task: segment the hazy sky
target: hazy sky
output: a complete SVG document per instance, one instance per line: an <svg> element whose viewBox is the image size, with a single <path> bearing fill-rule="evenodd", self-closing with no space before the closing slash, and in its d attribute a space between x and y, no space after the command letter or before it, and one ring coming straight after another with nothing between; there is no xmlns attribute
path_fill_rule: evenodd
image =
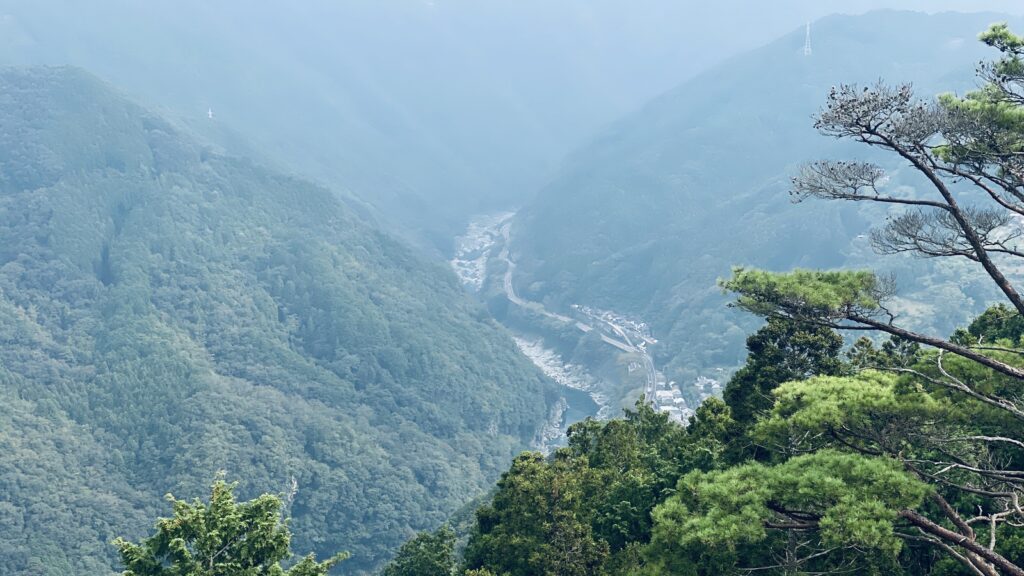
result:
<svg viewBox="0 0 1024 576"><path fill-rule="evenodd" d="M647 45L643 42L622 48L636 51L637 81L652 83L644 87L645 91L667 90L684 77L736 54L766 44L805 22L837 13L858 14L873 10L888 9L911 10L928 12L953 11L982 12L986 11L1024 15L1024 0L718 0L711 2L688 0L591 0L598 8L589 8L593 14L614 14L623 21L648 30ZM650 57L659 51L663 54L661 59ZM676 62L676 66L666 66L665 60ZM630 6L617 11L608 7ZM577 9L588 10L584 1Z"/></svg>
<svg viewBox="0 0 1024 576"><path fill-rule="evenodd" d="M369 199L385 214L408 212L418 221L422 212L448 210L435 218L458 222L467 212L507 205L538 189L563 158L609 124L707 68L799 29L806 21L837 13L859 13L880 9L987 11L1024 14L1023 0L291 0L0 0L0 64L74 64L100 75L146 104L167 108L174 115L205 123L208 109L215 109L218 121L293 170Z"/></svg>

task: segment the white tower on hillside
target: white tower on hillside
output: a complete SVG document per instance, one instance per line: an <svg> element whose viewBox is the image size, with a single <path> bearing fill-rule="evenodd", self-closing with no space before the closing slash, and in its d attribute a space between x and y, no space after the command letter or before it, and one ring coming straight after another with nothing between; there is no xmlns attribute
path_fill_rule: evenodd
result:
<svg viewBox="0 0 1024 576"><path fill-rule="evenodd" d="M805 43L804 45L803 52L804 56L812 56L811 35L811 26L810 22L807 22L806 27Z"/></svg>

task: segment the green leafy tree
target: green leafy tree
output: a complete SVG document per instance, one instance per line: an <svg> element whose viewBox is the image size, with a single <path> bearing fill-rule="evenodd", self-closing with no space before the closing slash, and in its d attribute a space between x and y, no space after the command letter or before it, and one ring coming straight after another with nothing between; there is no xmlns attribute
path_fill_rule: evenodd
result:
<svg viewBox="0 0 1024 576"><path fill-rule="evenodd" d="M843 339L832 329L815 324L794 322L776 317L769 317L766 325L747 339L748 358L746 364L727 383L723 396L731 410L732 418L743 425L751 425L758 415L770 409L774 402L772 391L783 382L803 379L813 375L837 375L843 366L839 356Z"/></svg>
<svg viewBox="0 0 1024 576"><path fill-rule="evenodd" d="M488 569L500 574L512 576L571 574L587 574L609 553L607 544L594 538L592 528L585 520L587 516L583 499L591 475L584 460L574 458L566 451L560 451L550 463L537 453L526 453L517 458L510 469L498 483L498 490L491 504L478 510L476 528L465 551L466 567L470 569Z"/></svg>
<svg viewBox="0 0 1024 576"><path fill-rule="evenodd" d="M454 530L448 526L444 526L434 532L422 532L402 546L393 560L385 568L382 572L382 576L449 576L455 572L455 546L456 536Z"/></svg>
<svg viewBox="0 0 1024 576"><path fill-rule="evenodd" d="M555 575L625 573L642 565L641 544L648 539L651 529L651 511L672 492L678 479L689 465L687 454L693 452L685 429L641 402L634 410L627 410L623 418L605 422L586 420L570 427L568 446L546 459L537 454L523 454L502 478L490 503L478 509L476 525L464 552L466 569L485 569L500 575ZM693 460L707 462L704 454Z"/></svg>
<svg viewBox="0 0 1024 576"><path fill-rule="evenodd" d="M198 500L189 502L166 496L173 509L173 517L158 520L156 534L137 544L120 538L114 542L120 553L126 576L326 576L331 568L349 556L343 552L325 561L317 561L312 553L287 570L280 564L291 557L290 546L291 533L281 515L282 501L274 495L264 494L249 502L237 502L233 493L235 486L219 479L213 483L209 504Z"/></svg>
<svg viewBox="0 0 1024 576"><path fill-rule="evenodd" d="M971 343L980 345L987 342L991 344L1001 340L1009 340L1011 345L1018 346L1024 333L1024 317L1004 304L1000 303L993 306L987 310L970 324L966 331L970 338L963 343Z"/></svg>

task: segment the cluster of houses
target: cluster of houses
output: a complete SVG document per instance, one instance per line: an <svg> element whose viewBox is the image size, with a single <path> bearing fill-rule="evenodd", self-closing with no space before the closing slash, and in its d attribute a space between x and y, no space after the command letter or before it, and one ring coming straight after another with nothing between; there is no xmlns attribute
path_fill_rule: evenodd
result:
<svg viewBox="0 0 1024 576"><path fill-rule="evenodd" d="M722 387L719 381L708 377L700 376L694 381L694 387L697 391L701 402L712 396L721 397Z"/></svg>
<svg viewBox="0 0 1024 576"><path fill-rule="evenodd" d="M633 344L641 346L648 344L652 345L658 342L651 336L651 327L645 322L627 317L618 313L577 304L572 304L571 308L588 320L599 320L613 326L617 326L628 334L634 340Z"/></svg>
<svg viewBox="0 0 1024 576"><path fill-rule="evenodd" d="M683 424L688 423L690 418L694 413L694 409L690 407L683 396L680 387L674 382L666 382L659 377L656 388L653 403L656 410L668 414L670 419ZM721 396L721 384L716 380L702 376L695 380L694 387L697 391L701 403L710 396Z"/></svg>
<svg viewBox="0 0 1024 576"><path fill-rule="evenodd" d="M637 352L644 357L650 371L648 387L654 379L654 390L653 397L649 399L655 409L668 415L670 419L686 425L694 413L676 382L667 380L663 374L655 370L646 347L658 343L652 335L650 326L644 322L632 319L614 312L577 304L571 306L579 321L607 327L605 335L612 340L607 341L626 351ZM721 385L718 380L702 376L694 380L693 387L697 394L690 396L691 400L696 399L697 405L712 396L721 396ZM628 373L644 369L645 365L638 361L633 361L628 364Z"/></svg>

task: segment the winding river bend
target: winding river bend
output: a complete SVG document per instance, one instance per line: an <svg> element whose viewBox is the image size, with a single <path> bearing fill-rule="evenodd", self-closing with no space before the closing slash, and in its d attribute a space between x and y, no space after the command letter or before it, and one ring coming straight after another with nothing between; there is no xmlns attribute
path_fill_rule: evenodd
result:
<svg viewBox="0 0 1024 576"><path fill-rule="evenodd" d="M510 254L510 236L514 211L497 214L478 216L469 223L465 234L456 239L456 254L450 263L467 290L480 295L500 291L511 304L573 329L630 357L629 372L641 370L643 398L657 410L664 412L674 421L685 423L692 413L675 382L669 382L657 368L648 346L658 345L645 322L629 318L610 310L601 310L581 305L571 305L571 316L548 309L541 303L528 300L516 293L514 279L516 264ZM506 326L516 335L516 342L521 351L552 380L561 386L562 394L551 410L548 423L538 435L537 448L548 451L564 439L564 432L570 424L590 416L605 418L612 416L613 409L604 382L618 382L618 377L603 381L593 375L601 373L600 366L567 363L556 351L545 345L548 329L519 328L533 333L527 335L505 321ZM500 279L488 277L494 261L505 271Z"/></svg>
<svg viewBox="0 0 1024 576"><path fill-rule="evenodd" d="M611 411L607 398L595 390L596 379L590 374L585 366L565 362L557 352L546 346L540 337L520 333L510 328L518 347L543 373L560 386L561 398L552 408L549 420L538 435L535 447L545 453L564 442L565 433L569 425L589 417L607 418ZM504 260L508 265L503 282L506 294L513 304L524 306L528 304L511 290L511 276L515 267L508 257L508 230L513 212L479 216L470 222L464 235L456 239L456 252L450 263L465 288L477 295L487 281L487 265L493 259ZM545 311L538 305L537 309L553 318L572 322L570 318Z"/></svg>

